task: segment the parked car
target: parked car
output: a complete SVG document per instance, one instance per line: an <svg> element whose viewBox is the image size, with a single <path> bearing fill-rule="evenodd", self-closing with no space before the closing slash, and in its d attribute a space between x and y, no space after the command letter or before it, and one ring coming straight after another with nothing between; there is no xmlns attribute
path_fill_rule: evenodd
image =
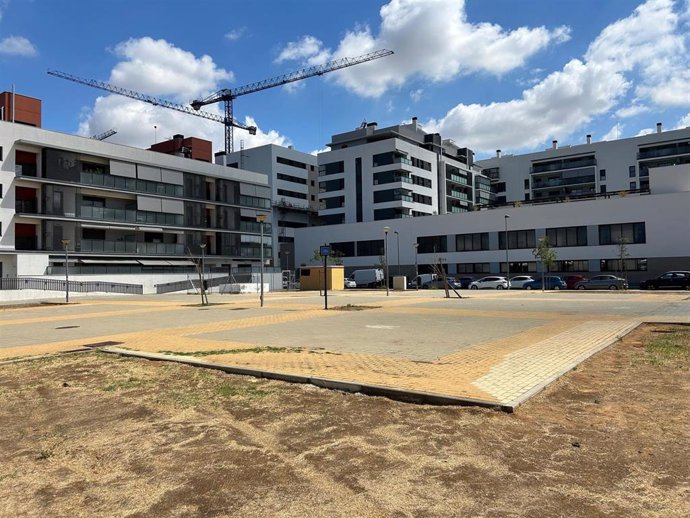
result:
<svg viewBox="0 0 690 518"><path fill-rule="evenodd" d="M443 279L438 277L429 281L422 285L423 288L427 289L431 288L432 289L444 288ZM449 289L460 289L460 283L453 277L446 277L446 281L448 285Z"/></svg>
<svg viewBox="0 0 690 518"><path fill-rule="evenodd" d="M464 276L466 277L461 277L457 278L457 282L460 284L460 288L463 289L469 289L470 284L475 280L474 277Z"/></svg>
<svg viewBox="0 0 690 518"><path fill-rule="evenodd" d="M519 275L521 276L516 276L510 279L510 289L522 289L525 283L533 281L533 277L525 275Z"/></svg>
<svg viewBox="0 0 690 518"><path fill-rule="evenodd" d="M505 277L495 276L487 276L474 281L469 284L470 289L508 289L508 281Z"/></svg>
<svg viewBox="0 0 690 518"><path fill-rule="evenodd" d="M357 284L355 280L350 278L345 278L344 281L344 287L347 288L356 288L357 286Z"/></svg>
<svg viewBox="0 0 690 518"><path fill-rule="evenodd" d="M382 269L364 269L360 270L356 270L350 275L350 279L354 280L357 287L377 287L384 284L384 273Z"/></svg>
<svg viewBox="0 0 690 518"><path fill-rule="evenodd" d="M628 289L628 284L625 279L612 275L599 275L576 283L575 288L580 290L591 289L607 289L611 290L624 289Z"/></svg>
<svg viewBox="0 0 690 518"><path fill-rule="evenodd" d="M564 278L565 281L568 289L575 289L575 285L579 282L587 279L583 275L579 275L575 274L576 275L569 275Z"/></svg>
<svg viewBox="0 0 690 518"><path fill-rule="evenodd" d="M545 276L545 277L528 282L523 285L523 289L529 290L533 290L542 289L542 284L544 289L561 290L567 289L567 284L560 277L556 276Z"/></svg>
<svg viewBox="0 0 690 518"><path fill-rule="evenodd" d="M690 271L670 271L656 278L643 281L639 284L641 289L686 289L686 290L690 289Z"/></svg>

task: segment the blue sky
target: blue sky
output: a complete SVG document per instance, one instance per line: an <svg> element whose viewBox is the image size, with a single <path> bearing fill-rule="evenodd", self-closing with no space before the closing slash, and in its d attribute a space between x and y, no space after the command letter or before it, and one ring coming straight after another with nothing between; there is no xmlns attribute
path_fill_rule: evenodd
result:
<svg viewBox="0 0 690 518"><path fill-rule="evenodd" d="M222 149L223 125L105 93L46 75L48 68L97 79L182 103L225 87L231 88L340 57L361 55L379 48L390 48L396 55L340 72L237 98L234 117L259 127L258 136L235 130L235 146L243 139L245 147L274 142L308 152L323 149L333 133L350 131L364 120L390 126L417 116L424 127L488 157L497 147L508 153L546 148L554 138L564 144L583 142L587 132L597 141L628 137L652 130L658 121L668 128L690 126L690 0L529 0L399 0L207 1L119 0L0 0L0 90L10 90L14 83L18 92L43 99L43 126L51 130L92 135L114 127L119 131L110 141L145 147L153 142L155 125L158 140L179 133L212 139L216 150ZM220 105L206 108L220 113Z"/></svg>

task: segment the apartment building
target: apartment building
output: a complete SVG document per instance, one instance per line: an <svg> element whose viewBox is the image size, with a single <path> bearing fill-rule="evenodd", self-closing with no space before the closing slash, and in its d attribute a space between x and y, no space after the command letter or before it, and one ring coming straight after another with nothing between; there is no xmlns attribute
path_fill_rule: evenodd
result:
<svg viewBox="0 0 690 518"><path fill-rule="evenodd" d="M297 230L297 261L309 263L312 249L328 242L341 256L347 272L380 264L382 257L388 257L390 275L413 275L415 271L426 272L439 262L451 274L478 277L489 274L540 273L540 267L532 252L540 238L547 237L557 253L556 274L578 273L590 276L600 272L625 273L631 283L659 275L669 270L690 270L690 241L687 237L690 226L690 128L663 132L660 127L657 133L633 138L563 147L555 146L545 151L516 156L502 156L477 162L490 177L496 199L475 206L473 211L402 220L350 222L334 226Z"/></svg>
<svg viewBox="0 0 690 518"><path fill-rule="evenodd" d="M257 172L266 175L270 191L273 224L271 235L274 244L272 264L284 270L294 270L295 266L294 234L295 229L318 225L317 174L317 156L295 150L291 147L284 147L272 144L262 146L241 150L229 154L221 153L216 154L216 163L224 164L244 170Z"/></svg>
<svg viewBox="0 0 690 518"><path fill-rule="evenodd" d="M328 145L330 151L318 154L319 173L319 215L323 223L329 225L407 218L473 210L474 205L490 203L490 181L472 161L472 152L465 148L459 148L450 141L442 141L441 135L425 133L414 118L411 123L379 129L376 123L363 123L357 130L335 135Z"/></svg>
<svg viewBox="0 0 690 518"><path fill-rule="evenodd" d="M270 258L272 243L270 236L271 192L265 175L210 163L46 130L20 123L0 122L0 275L39 275L59 271L64 265L66 247L70 255L72 274L120 272L135 273L188 271L193 264L190 260L204 254L207 267L221 267L258 265L260 254L258 213L268 216L265 252Z"/></svg>
<svg viewBox="0 0 690 518"><path fill-rule="evenodd" d="M650 172L653 168L690 163L690 128L664 131L660 122L655 133L612 141L593 142L588 134L584 144L561 146L554 140L552 147L543 151L519 155L502 155L498 149L497 156L476 162L491 180L496 204L519 202L539 202L559 200L570 200L625 191L647 191L650 185Z"/></svg>

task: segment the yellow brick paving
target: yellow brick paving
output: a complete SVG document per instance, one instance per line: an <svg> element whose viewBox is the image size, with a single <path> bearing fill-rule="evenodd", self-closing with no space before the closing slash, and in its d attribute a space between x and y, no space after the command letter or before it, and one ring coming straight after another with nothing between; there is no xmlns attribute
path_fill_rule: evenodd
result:
<svg viewBox="0 0 690 518"><path fill-rule="evenodd" d="M563 313L544 313L525 311L484 311L475 309L411 307L415 304L437 302L446 300L410 296L386 300L373 300L368 305L381 307L385 313L412 314L440 314L505 319L513 318L540 319L546 323L509 336L481 343L439 358L433 362L421 362L381 355L354 353L338 353L322 350L304 350L293 352L256 352L257 347L280 347L279 343L258 344L227 340L213 340L196 336L232 330L263 327L304 320L328 318L336 320L347 312L334 311L324 312L318 304L290 301L288 297L277 297L271 301L270 309L289 309L294 311L148 330L51 342L38 345L0 349L0 359L17 356L42 354L74 349L89 343L118 342L117 348L156 352L177 352L234 350L232 354L222 354L204 357L206 361L258 370L324 378L481 400L501 404L513 404L542 384L548 381L637 325L636 320L615 315L590 315ZM180 310L190 306L190 302L156 301L100 301L88 304L131 308L85 312L78 315L47 315L41 318L0 319L0 327L54 321ZM228 306L257 307L253 297L235 300L223 304ZM690 316L655 316L659 320L690 321ZM252 352L236 352L245 348Z"/></svg>

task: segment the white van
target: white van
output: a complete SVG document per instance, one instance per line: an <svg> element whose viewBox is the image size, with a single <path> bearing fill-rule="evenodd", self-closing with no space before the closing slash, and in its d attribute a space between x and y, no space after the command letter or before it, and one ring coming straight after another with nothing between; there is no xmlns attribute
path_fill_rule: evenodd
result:
<svg viewBox="0 0 690 518"><path fill-rule="evenodd" d="M368 287L378 287L384 282L384 273L382 269L363 269L361 270L356 270L350 275L350 279L355 281L357 288Z"/></svg>
<svg viewBox="0 0 690 518"><path fill-rule="evenodd" d="M438 275L433 273L429 273L427 274L421 274L415 277L409 284L409 288L417 288L415 287L424 288L429 288L432 282L438 278Z"/></svg>

